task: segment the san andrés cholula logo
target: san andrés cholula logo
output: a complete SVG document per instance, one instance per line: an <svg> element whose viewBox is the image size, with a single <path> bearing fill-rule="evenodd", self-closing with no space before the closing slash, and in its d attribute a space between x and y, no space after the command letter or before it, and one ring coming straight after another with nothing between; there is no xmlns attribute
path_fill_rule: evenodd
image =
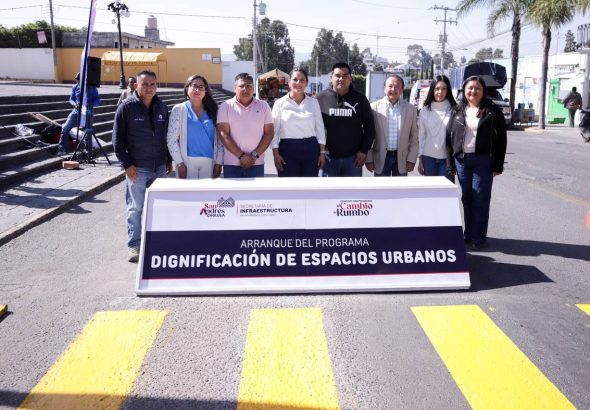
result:
<svg viewBox="0 0 590 410"><path fill-rule="evenodd" d="M216 203L205 203L201 209L199 215L203 215L207 217L225 217L225 209L235 207L235 202L233 198L229 197L225 200L222 196Z"/></svg>
<svg viewBox="0 0 590 410"><path fill-rule="evenodd" d="M334 213L338 216L368 216L373 208L372 200L341 200L337 205Z"/></svg>

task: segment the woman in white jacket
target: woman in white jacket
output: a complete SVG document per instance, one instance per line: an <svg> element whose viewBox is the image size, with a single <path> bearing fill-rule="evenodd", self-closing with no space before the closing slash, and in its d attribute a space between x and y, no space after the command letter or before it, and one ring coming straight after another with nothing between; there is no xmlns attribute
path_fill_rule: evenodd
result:
<svg viewBox="0 0 590 410"><path fill-rule="evenodd" d="M177 177L190 179L217 178L221 173L223 149L216 127L218 107L211 95L208 84L205 78L199 75L193 75L187 79L184 88L185 102L175 105L171 111L167 136L167 142L170 153L175 163Z"/></svg>
<svg viewBox="0 0 590 410"><path fill-rule="evenodd" d="M420 111L418 121L419 147L419 157L420 159L418 169L422 175L431 176L444 176L454 183L454 176L450 174L447 169L446 134L446 128L450 118L452 108L457 105L452 95L452 93L449 79L443 75L438 75L432 81L426 98L423 107Z"/></svg>

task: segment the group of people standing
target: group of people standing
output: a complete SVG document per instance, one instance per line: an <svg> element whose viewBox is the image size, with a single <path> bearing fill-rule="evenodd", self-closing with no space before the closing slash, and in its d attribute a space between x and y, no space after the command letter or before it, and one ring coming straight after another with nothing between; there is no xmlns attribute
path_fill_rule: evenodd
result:
<svg viewBox="0 0 590 410"><path fill-rule="evenodd" d="M319 94L317 99L305 94L309 76L304 69L296 68L290 74L289 93L275 101L272 111L267 103L254 97L254 80L248 73L237 74L234 82L235 96L218 106L213 99L206 79L198 75L189 77L184 87L185 101L174 106L169 115L164 103L156 96L156 74L143 70L137 77L137 88L118 106L113 131L114 150L126 171L127 186L128 234L129 261L137 261L141 234L141 216L146 188L156 179L171 171L174 160L177 178L215 178L223 174L225 178L264 177L264 153L270 147L279 177L317 177L320 171L326 176L362 176L363 167L378 176L404 176L413 171L419 158L418 171L426 176L444 176L453 182L456 174L461 185L465 220L465 239L476 250L485 246L493 176L502 172L506 146L506 130L502 113L486 96L485 82L479 77L470 77L464 83L459 104L453 99L448 78L439 75L432 81L424 107L418 116L415 108L403 99L404 80L395 75L386 79L383 98L371 104L364 95L353 88L351 70L347 63L336 63L331 70L331 88Z"/></svg>

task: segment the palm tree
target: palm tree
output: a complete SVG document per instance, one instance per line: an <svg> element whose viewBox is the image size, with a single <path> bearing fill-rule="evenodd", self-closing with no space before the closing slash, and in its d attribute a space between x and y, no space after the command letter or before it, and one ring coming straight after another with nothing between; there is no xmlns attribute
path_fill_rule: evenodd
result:
<svg viewBox="0 0 590 410"><path fill-rule="evenodd" d="M545 113L549 51L551 40L551 30L552 26L558 27L572 20L577 11L584 13L590 5L590 0L536 0L531 6L529 10L529 18L536 24L542 27L543 37L543 49L542 72L540 85L541 89L541 104L539 116L539 127L545 130Z"/></svg>
<svg viewBox="0 0 590 410"><path fill-rule="evenodd" d="M531 0L461 0L457 7L459 17L478 7L488 7L492 8L490 15L488 16L487 29L490 36L494 36L495 27L497 23L507 18L512 17L511 68L511 77L509 102L511 112L514 112L516 85L516 81L518 69L519 49L522 21L526 16L530 5L535 1Z"/></svg>

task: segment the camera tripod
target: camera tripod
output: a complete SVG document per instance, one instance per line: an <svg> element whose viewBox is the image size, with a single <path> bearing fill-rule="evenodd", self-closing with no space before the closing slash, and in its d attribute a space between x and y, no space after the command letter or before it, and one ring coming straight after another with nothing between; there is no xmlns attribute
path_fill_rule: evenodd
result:
<svg viewBox="0 0 590 410"><path fill-rule="evenodd" d="M71 157L70 160L76 160L77 158L81 159L80 163L95 164L97 163L93 158L92 137L110 166L111 162L95 134L92 127L93 123L91 115L87 114L86 121L86 125L83 136L78 140L76 148ZM77 133L80 134L79 127Z"/></svg>

